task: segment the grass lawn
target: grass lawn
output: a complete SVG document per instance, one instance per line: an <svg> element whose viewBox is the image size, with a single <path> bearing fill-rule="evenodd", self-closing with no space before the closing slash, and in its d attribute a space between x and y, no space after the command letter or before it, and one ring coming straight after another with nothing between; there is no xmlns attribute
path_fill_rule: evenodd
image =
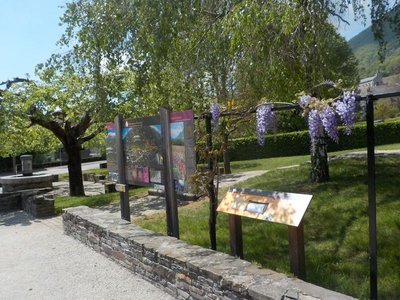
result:
<svg viewBox="0 0 400 300"><path fill-rule="evenodd" d="M76 197L55 197L55 209L57 214L60 214L63 208L73 207L76 206L84 205L92 207L100 206L115 203L119 203L120 197L118 192L114 192L116 193L111 193L99 195L92 196ZM139 188L130 189L129 192L130 197L146 194L148 189L143 187Z"/></svg>
<svg viewBox="0 0 400 300"><path fill-rule="evenodd" d="M108 175L108 170L104 168L100 169L91 169L82 171L83 174L93 174ZM66 174L60 174L59 176L59 180L62 181L68 181L69 178L68 173L64 173Z"/></svg>
<svg viewBox="0 0 400 300"><path fill-rule="evenodd" d="M368 225L367 170L366 158L330 161L331 180L327 183L313 184L309 183L309 166L305 165L291 169L275 170L241 184L242 187L310 194L314 195L304 220L307 279L313 283L333 290L364 299L369 297ZM378 248L378 290L380 299L400 299L400 218L400 156L376 157L376 177ZM271 269L289 274L289 266L287 232L287 226L243 218L244 255L246 260ZM208 225L208 203L205 199L179 209L180 235L181 239L193 244L209 248ZM271 159L233 163L234 172L254 169L279 167L283 164L296 164L309 159L305 156L299 157ZM217 225L218 250L229 253L228 226L227 214L219 213ZM165 233L165 217L162 213L151 216L133 219L134 223L154 231ZM382 149L400 149L398 146L378 147ZM258 163L264 167L254 166Z"/></svg>
<svg viewBox="0 0 400 300"><path fill-rule="evenodd" d="M302 164L310 160L310 155L303 155L301 156L297 156L273 158L260 159L243 161L237 161L231 162L231 167L233 173L257 170L269 170L287 166L294 165ZM376 150L400 150L400 143L395 143L397 144L392 144L376 146ZM333 152L329 152L329 156L335 156L341 154L352 152L365 151L368 149L364 148L358 148L360 149L345 150Z"/></svg>

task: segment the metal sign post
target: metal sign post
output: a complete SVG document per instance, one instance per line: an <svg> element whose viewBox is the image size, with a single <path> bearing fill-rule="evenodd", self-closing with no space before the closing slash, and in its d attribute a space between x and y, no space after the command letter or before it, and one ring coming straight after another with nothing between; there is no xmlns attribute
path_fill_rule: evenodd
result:
<svg viewBox="0 0 400 300"><path fill-rule="evenodd" d="M368 170L368 192L369 214L369 249L370 271L370 299L377 299L377 248L376 225L376 200L375 177L375 147L374 124L374 98L370 94L367 98L366 108L367 130L367 148Z"/></svg>
<svg viewBox="0 0 400 300"><path fill-rule="evenodd" d="M121 218L127 221L131 221L130 220L129 193L128 188L124 188L127 186L126 177L126 173L125 164L126 166L125 157L122 131L123 125L123 118L119 115L115 117L116 145L117 156L118 174L118 181L120 188L119 193L120 191L120 198Z"/></svg>
<svg viewBox="0 0 400 300"><path fill-rule="evenodd" d="M211 245L211 249L217 250L216 226L217 212L216 214L217 205L217 201L215 193L214 176L209 176L211 177L207 185L208 192L210 197L209 201L210 201L209 207L210 211L209 218L209 232ZM206 150L211 152L212 148L212 135L211 116L208 114L205 119L207 139L206 140ZM214 172L214 168L212 158L208 157L208 172Z"/></svg>
<svg viewBox="0 0 400 300"><path fill-rule="evenodd" d="M165 197L166 201L167 225L167 235L175 237L179 239L179 227L178 214L176 194L175 195L174 178L173 170L172 151L170 137L170 111L165 108L161 107L160 110L160 117L162 136L162 151L163 155L164 175Z"/></svg>

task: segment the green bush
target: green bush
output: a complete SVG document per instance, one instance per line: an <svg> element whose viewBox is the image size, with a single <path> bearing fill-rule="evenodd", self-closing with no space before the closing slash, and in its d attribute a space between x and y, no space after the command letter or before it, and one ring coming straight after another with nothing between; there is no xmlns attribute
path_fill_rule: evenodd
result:
<svg viewBox="0 0 400 300"><path fill-rule="evenodd" d="M232 161L256 159L274 157L300 155L306 155L310 153L310 139L307 131L301 131L297 132L285 133L266 136L264 147L259 145L256 137L249 137L230 140L230 157ZM351 135L346 135L343 127L339 128L339 144L330 141L328 145L328 151L335 151L359 148L366 147L366 125L359 125L354 126ZM400 120L388 121L390 122L375 123L375 141L376 145L390 144L400 142Z"/></svg>

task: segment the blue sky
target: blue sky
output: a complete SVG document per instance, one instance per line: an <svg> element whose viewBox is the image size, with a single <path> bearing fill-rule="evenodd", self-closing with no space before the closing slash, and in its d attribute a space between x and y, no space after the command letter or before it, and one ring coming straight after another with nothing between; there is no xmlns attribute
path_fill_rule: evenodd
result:
<svg viewBox="0 0 400 300"><path fill-rule="evenodd" d="M56 43L63 32L63 28L58 25L60 16L62 16L64 9L59 7L64 5L68 0L0 0L0 35L1 39L0 54L0 82L17 77L26 77L26 73L33 77L36 64L45 62L52 54L61 51ZM350 27L343 24L339 27L339 31L348 39L364 29L361 24L353 24Z"/></svg>
<svg viewBox="0 0 400 300"><path fill-rule="evenodd" d="M35 66L39 63L45 62L51 54L60 51L56 45L56 43L63 32L63 28L58 25L60 16L62 15L63 9L58 7L65 4L66 0L0 0L0 35L1 39L0 52L0 82L4 80L11 79L15 77L26 77L26 73L34 75Z"/></svg>

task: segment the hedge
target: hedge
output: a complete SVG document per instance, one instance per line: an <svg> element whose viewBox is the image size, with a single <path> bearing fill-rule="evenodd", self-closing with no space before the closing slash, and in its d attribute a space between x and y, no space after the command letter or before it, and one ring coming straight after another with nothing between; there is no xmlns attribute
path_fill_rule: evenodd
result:
<svg viewBox="0 0 400 300"><path fill-rule="evenodd" d="M247 160L274 157L301 155L306 155L310 153L310 140L308 131L301 131L297 132L286 133L266 136L264 147L259 145L256 137L249 137L230 140L229 150L231 161ZM328 151L335 151L353 149L366 147L366 125L359 124L354 126L351 135L346 135L343 128L339 127L339 144L332 141L328 142ZM396 143L400 142L400 121L397 120L389 122L375 123L375 141L376 145Z"/></svg>

